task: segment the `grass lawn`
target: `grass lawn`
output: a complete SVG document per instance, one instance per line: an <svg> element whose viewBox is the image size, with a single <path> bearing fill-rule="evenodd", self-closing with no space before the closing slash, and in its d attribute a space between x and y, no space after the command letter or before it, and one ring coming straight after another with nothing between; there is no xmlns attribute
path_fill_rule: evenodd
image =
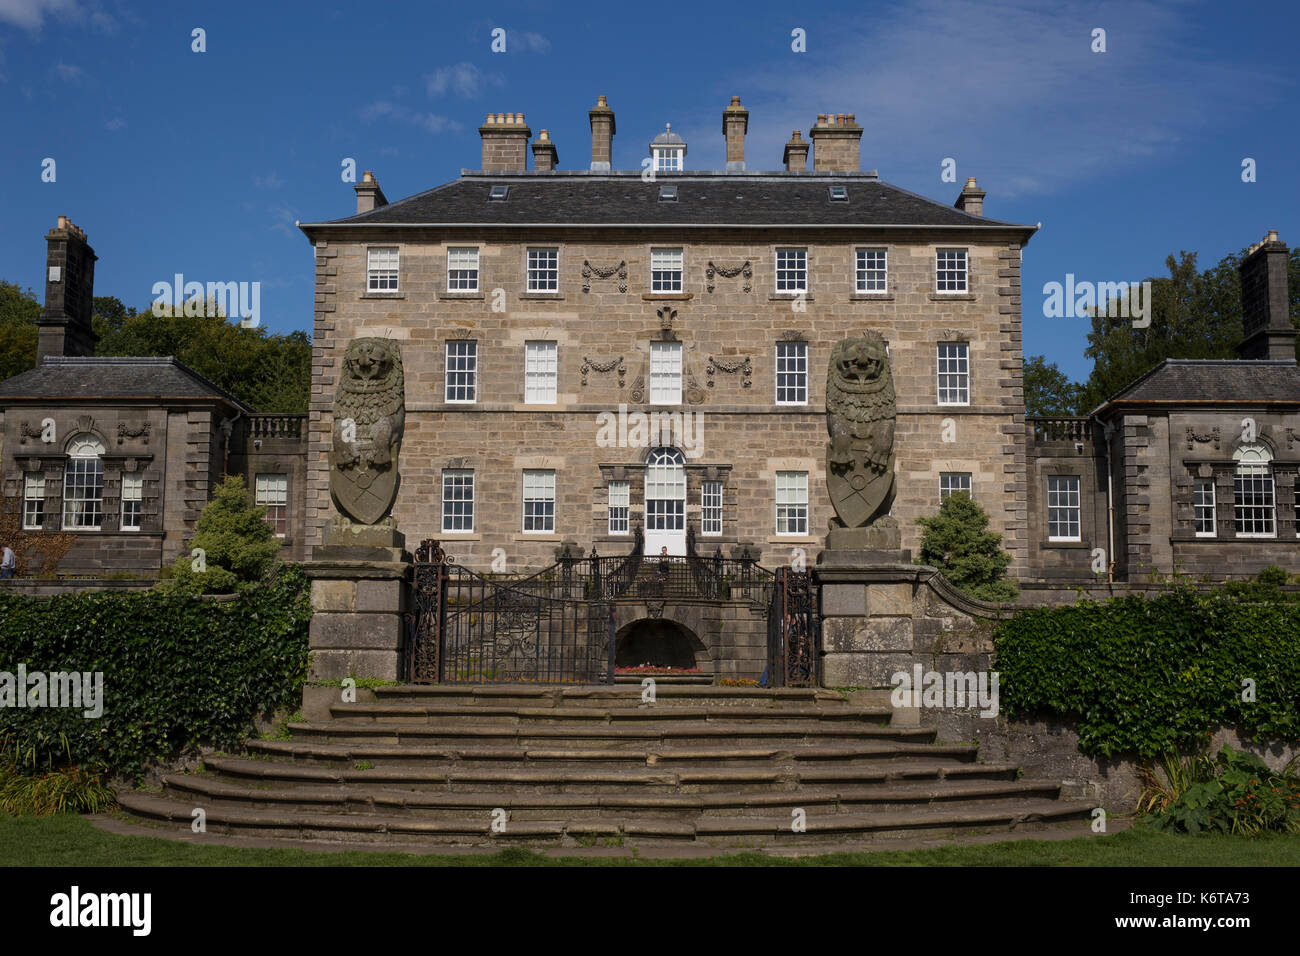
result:
<svg viewBox="0 0 1300 956"><path fill-rule="evenodd" d="M71 813L45 818L0 818L0 866L425 866L1031 866L1300 866L1300 836L1277 836L1255 839L1203 835L1195 837L1155 832L1139 827L1108 836L1049 842L1032 840L924 850L847 853L789 859L742 853L699 859L659 861L630 858L551 858L516 847L496 853L447 856L355 851L317 852L293 849L261 849L189 845L161 838L115 835L98 830L85 818Z"/></svg>

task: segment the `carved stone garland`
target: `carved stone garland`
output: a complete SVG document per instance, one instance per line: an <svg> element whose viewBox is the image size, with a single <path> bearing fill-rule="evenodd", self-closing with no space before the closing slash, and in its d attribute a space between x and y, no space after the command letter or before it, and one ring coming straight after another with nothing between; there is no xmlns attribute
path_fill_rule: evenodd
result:
<svg viewBox="0 0 1300 956"><path fill-rule="evenodd" d="M1218 426L1214 426L1210 432L1204 433L1197 433L1194 428L1188 426L1186 441L1188 450L1192 450L1195 443L1206 443L1213 441L1215 450L1220 450L1220 430Z"/></svg>
<svg viewBox="0 0 1300 956"><path fill-rule="evenodd" d="M120 446L128 439L140 438L142 444L148 444L151 427L151 423L146 421L136 428L131 428L124 422L119 422L117 429L117 442Z"/></svg>
<svg viewBox="0 0 1300 956"><path fill-rule="evenodd" d="M585 355L581 369L581 384L585 387L588 383L588 373L592 371L603 374L617 369L618 381L618 386L621 390L624 386L626 370L624 356L620 355L606 362L601 363Z"/></svg>
<svg viewBox="0 0 1300 956"><path fill-rule="evenodd" d="M730 374L742 371L742 388L750 388L752 384L752 364L749 356L744 356L732 363L725 362L720 358L710 355L706 369L706 383L709 388L715 387L714 377L718 372Z"/></svg>
<svg viewBox="0 0 1300 956"><path fill-rule="evenodd" d="M616 275L618 280L618 291L625 294L627 290L627 270L625 261L620 261L617 265L605 268L592 265L589 261L584 259L582 270L583 283L582 288L583 293L589 293L592 277L603 280L607 280Z"/></svg>
<svg viewBox="0 0 1300 956"><path fill-rule="evenodd" d="M731 268L718 265L710 260L706 267L707 291L713 293L715 286L715 273L724 278L734 278L739 275L743 275L744 279L743 292L747 294L751 292L752 269L751 263L748 259L740 265Z"/></svg>

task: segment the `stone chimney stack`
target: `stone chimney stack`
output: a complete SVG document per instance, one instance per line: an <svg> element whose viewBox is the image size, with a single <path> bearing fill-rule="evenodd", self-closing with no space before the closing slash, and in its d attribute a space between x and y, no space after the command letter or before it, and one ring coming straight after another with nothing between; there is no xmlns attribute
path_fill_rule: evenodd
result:
<svg viewBox="0 0 1300 956"><path fill-rule="evenodd" d="M548 130L541 128L539 138L530 146L534 156L534 171L552 171L556 169L558 164L558 153L555 144L550 140Z"/></svg>
<svg viewBox="0 0 1300 956"><path fill-rule="evenodd" d="M528 142L532 134L525 122L523 113L489 113L483 126L479 128L482 144L482 170L488 172L519 172L527 170Z"/></svg>
<svg viewBox="0 0 1300 956"><path fill-rule="evenodd" d="M606 96L600 95L595 107L589 111L589 119L592 136L592 156L590 168L593 171L608 171L612 169L612 139L616 133L615 114L608 106Z"/></svg>
<svg viewBox="0 0 1300 956"><path fill-rule="evenodd" d="M55 228L46 234L47 246L46 290L44 308L38 322L37 363L41 362L45 356L91 356L98 338L92 330L94 264L97 258L87 242L84 231L60 215Z"/></svg>
<svg viewBox="0 0 1300 956"><path fill-rule="evenodd" d="M986 193L978 188L975 177L969 177L965 185L954 204L955 208L975 216L983 216L982 205Z"/></svg>
<svg viewBox="0 0 1300 956"><path fill-rule="evenodd" d="M814 171L847 172L858 172L860 168L860 142L863 130L855 123L854 114L819 114L816 125L810 130L813 148Z"/></svg>
<svg viewBox="0 0 1300 956"><path fill-rule="evenodd" d="M356 214L361 214L386 205L388 202L371 170L366 170L363 174L363 180L354 186L357 200Z"/></svg>
<svg viewBox="0 0 1300 956"><path fill-rule="evenodd" d="M732 96L730 105L722 113L722 131L726 141L726 170L744 171L745 167L744 142L748 121L748 110L742 107L738 96Z"/></svg>
<svg viewBox="0 0 1300 956"><path fill-rule="evenodd" d="M1276 230L1270 230L1265 239L1251 247L1239 268L1241 283L1243 327L1245 338L1239 348L1239 357L1246 360L1295 360L1295 344L1298 333L1292 324L1289 312L1288 277L1289 249L1279 238Z"/></svg>
<svg viewBox="0 0 1300 956"><path fill-rule="evenodd" d="M787 171L807 171L807 160L810 144L802 139L800 131L797 129L793 131L791 140L784 147L783 162Z"/></svg>

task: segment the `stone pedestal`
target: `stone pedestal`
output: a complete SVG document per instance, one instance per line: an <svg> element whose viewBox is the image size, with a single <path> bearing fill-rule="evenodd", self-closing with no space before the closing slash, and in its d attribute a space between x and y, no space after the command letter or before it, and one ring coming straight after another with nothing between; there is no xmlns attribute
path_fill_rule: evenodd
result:
<svg viewBox="0 0 1300 956"><path fill-rule="evenodd" d="M324 544L304 567L311 582L312 617L309 634L311 657L310 680L338 679L351 676L396 680L402 675L403 615L408 606L411 557L404 547L404 538L391 517L376 525L357 525L340 516L325 529Z"/></svg>
<svg viewBox="0 0 1300 956"><path fill-rule="evenodd" d="M814 573L821 590L823 681L826 686L891 688L891 675L898 671L909 671L914 661L914 618L921 612L915 607L922 568L912 564L909 550L827 550L820 554Z"/></svg>

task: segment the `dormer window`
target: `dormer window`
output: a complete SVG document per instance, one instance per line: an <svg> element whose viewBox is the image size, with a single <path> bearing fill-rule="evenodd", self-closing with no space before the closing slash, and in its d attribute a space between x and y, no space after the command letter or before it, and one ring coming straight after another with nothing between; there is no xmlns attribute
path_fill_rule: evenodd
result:
<svg viewBox="0 0 1300 956"><path fill-rule="evenodd" d="M657 135L650 144L651 155L654 171L675 172L684 170L684 158L686 154L687 145L681 136L671 131L671 124L666 124L665 131Z"/></svg>

